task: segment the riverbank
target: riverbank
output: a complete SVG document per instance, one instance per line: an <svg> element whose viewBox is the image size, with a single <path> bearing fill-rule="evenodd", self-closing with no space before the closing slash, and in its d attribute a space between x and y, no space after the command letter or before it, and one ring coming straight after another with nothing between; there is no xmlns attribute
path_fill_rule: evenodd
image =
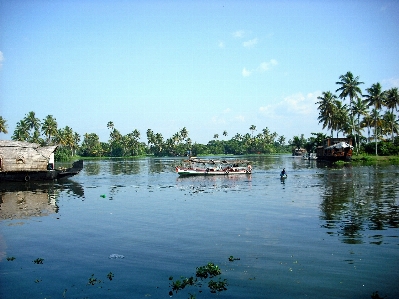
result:
<svg viewBox="0 0 399 299"><path fill-rule="evenodd" d="M360 162L379 163L384 163L399 164L399 156L379 156L374 155L358 154L360 155L356 155L352 156L352 162Z"/></svg>

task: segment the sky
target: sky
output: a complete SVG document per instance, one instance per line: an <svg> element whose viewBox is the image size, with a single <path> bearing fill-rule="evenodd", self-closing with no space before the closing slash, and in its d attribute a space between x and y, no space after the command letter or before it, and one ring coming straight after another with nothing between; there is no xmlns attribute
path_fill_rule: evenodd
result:
<svg viewBox="0 0 399 299"><path fill-rule="evenodd" d="M0 114L7 122L9 134L0 134L0 139L10 140L17 123L32 110L41 121L48 115L55 117L59 128L69 127L82 136L86 133L96 133L104 143L109 140L109 120L124 135L136 129L140 131L142 141L147 142L146 129L162 134L166 140L185 126L193 142L208 143L217 133L220 140L230 139L237 134L251 133L250 125L256 126L255 135L266 128L289 140L302 134L307 138L314 132L330 132L318 123L317 97L324 91L335 92L340 76L349 71L360 78L362 91L379 81L385 90L399 85L399 1L386 0L284 1L253 0L236 1L203 1L169 0L164 1L80 0L29 0L0 0Z"/></svg>

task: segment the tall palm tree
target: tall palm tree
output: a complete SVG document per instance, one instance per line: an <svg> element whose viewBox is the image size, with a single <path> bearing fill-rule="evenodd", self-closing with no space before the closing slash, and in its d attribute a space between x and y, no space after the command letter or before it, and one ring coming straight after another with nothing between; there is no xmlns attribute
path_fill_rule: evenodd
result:
<svg viewBox="0 0 399 299"><path fill-rule="evenodd" d="M228 135L227 131L225 129L222 134L223 136L227 137Z"/></svg>
<svg viewBox="0 0 399 299"><path fill-rule="evenodd" d="M362 122L361 121L361 126L362 128L367 127L368 132L368 136L367 143L371 142L370 141L370 127L373 122L373 118L368 111L364 116Z"/></svg>
<svg viewBox="0 0 399 299"><path fill-rule="evenodd" d="M374 106L375 111L376 110L373 114L374 118L375 146L375 152L377 156L377 125L380 123L377 121L377 117L379 117L379 113L385 101L386 93L382 91L382 89L381 84L377 82L378 83L374 83L371 87L366 89L369 95L365 95L366 98L369 106Z"/></svg>
<svg viewBox="0 0 399 299"><path fill-rule="evenodd" d="M7 127L8 127L6 123L7 121L5 119L4 120L2 116L0 116L0 133L4 133L7 134L8 132Z"/></svg>
<svg viewBox="0 0 399 299"><path fill-rule="evenodd" d="M251 129L252 134L251 132L252 135L252 137L255 130L256 130L256 126L255 125L251 125L249 129L250 131Z"/></svg>
<svg viewBox="0 0 399 299"><path fill-rule="evenodd" d="M29 138L30 137L29 132L29 127L26 121L22 120L17 123L17 124L11 139L15 141L27 141Z"/></svg>
<svg viewBox="0 0 399 299"><path fill-rule="evenodd" d="M361 131L360 120L360 116L367 114L368 110L368 106L367 101L363 100L359 97L354 101L352 108L352 115L357 117L356 118L357 122L356 133L357 139L355 138L356 147L357 153L358 155L360 139L359 141Z"/></svg>
<svg viewBox="0 0 399 299"><path fill-rule="evenodd" d="M338 137L338 133L341 132L347 132L346 128L348 127L348 122L349 118L347 106L340 101L339 100L335 100L334 102L335 106L334 111L334 115L332 125L333 129L337 132L337 139Z"/></svg>
<svg viewBox="0 0 399 299"><path fill-rule="evenodd" d="M331 137L333 137L333 124L335 108L336 108L335 102L337 97L329 91L321 93L323 95L316 98L320 100L319 101L315 103L318 104L319 115L318 119L319 123L323 123L323 129L327 127L327 129L331 129Z"/></svg>
<svg viewBox="0 0 399 299"><path fill-rule="evenodd" d="M364 83L359 81L359 76L355 77L352 73L348 71L345 75L342 75L338 78L341 80L335 83L341 86L341 87L336 90L336 92L340 91L339 97L342 99L346 99L344 98L349 97L349 110L352 114L351 133L352 134L353 134L354 128L354 119L352 110L353 100L357 98L359 98L362 93L361 89L360 89L359 85Z"/></svg>
<svg viewBox="0 0 399 299"><path fill-rule="evenodd" d="M36 142L38 141L40 134L40 130L41 124L40 119L36 117L35 112L31 111L25 116L24 120L28 127L28 130L31 131L33 130L32 136L29 131L29 135L30 135L29 141Z"/></svg>
<svg viewBox="0 0 399 299"><path fill-rule="evenodd" d="M386 90L385 106L389 109L391 109L391 113L393 114L395 108L396 110L399 106L399 95L398 88L392 88L387 91ZM391 130L392 143L394 140L393 135L393 131L394 129L392 125Z"/></svg>
<svg viewBox="0 0 399 299"><path fill-rule="evenodd" d="M42 126L42 130L43 134L47 137L47 144L48 146L51 142L51 137L56 135L57 133L57 123L55 118L51 115L47 115L43 122Z"/></svg>

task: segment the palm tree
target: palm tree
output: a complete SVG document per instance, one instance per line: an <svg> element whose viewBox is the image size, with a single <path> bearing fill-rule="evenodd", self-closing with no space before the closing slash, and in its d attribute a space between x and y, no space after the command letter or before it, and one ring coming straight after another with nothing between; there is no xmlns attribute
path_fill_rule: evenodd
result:
<svg viewBox="0 0 399 299"><path fill-rule="evenodd" d="M256 129L256 126L255 125L251 125L249 129L250 131L251 129L251 134L253 138L253 134Z"/></svg>
<svg viewBox="0 0 399 299"><path fill-rule="evenodd" d="M388 111L383 115L383 119L384 127L386 127L385 132L391 132L391 138L393 142L394 140L394 132L398 132L398 127L399 123L395 116L392 112Z"/></svg>
<svg viewBox="0 0 399 299"><path fill-rule="evenodd" d="M360 142L359 138L360 138L361 127L360 124L360 116L362 115L366 115L368 111L368 106L367 101L363 100L359 97L354 101L352 108L352 114L353 116L357 116L357 127L356 129L357 141L355 137L355 139L357 154L358 154Z"/></svg>
<svg viewBox="0 0 399 299"><path fill-rule="evenodd" d="M219 134L214 134L213 138L215 139L215 140L219 138Z"/></svg>
<svg viewBox="0 0 399 299"><path fill-rule="evenodd" d="M33 134L29 141L37 142L39 140L41 123L39 118L36 117L35 112L31 111L25 116L24 120L28 127L28 131L34 130Z"/></svg>
<svg viewBox="0 0 399 299"><path fill-rule="evenodd" d="M47 115L43 122L42 129L43 134L47 137L47 144L48 146L51 142L51 137L56 135L57 133L57 124L56 119L51 115Z"/></svg>
<svg viewBox="0 0 399 299"><path fill-rule="evenodd" d="M348 127L348 121L349 119L347 106L340 101L339 100L335 100L334 102L335 106L334 115L333 119L332 124L333 129L337 132L337 138L339 132L347 132L346 128Z"/></svg>
<svg viewBox="0 0 399 299"><path fill-rule="evenodd" d="M399 95L398 88L392 88L387 91L386 92L385 105L388 109L392 109L391 110L392 115L395 108L396 110L399 106ZM393 134L393 129L394 131L393 124L392 122L391 132L392 142L394 141Z"/></svg>
<svg viewBox="0 0 399 299"><path fill-rule="evenodd" d="M375 136L375 151L377 156L377 127L378 123L377 118L379 115L380 110L385 101L385 99L386 93L382 91L382 88L380 83L376 83L366 90L369 94L364 96L367 98L368 106L374 106L375 110L376 110L373 114L374 118L374 122L375 130L374 128Z"/></svg>
<svg viewBox="0 0 399 299"><path fill-rule="evenodd" d="M187 127L183 127L180 132L180 135L183 140L185 140L188 136L188 132L186 128Z"/></svg>
<svg viewBox="0 0 399 299"><path fill-rule="evenodd" d="M8 132L7 127L8 127L6 123L7 121L5 119L4 120L2 116L0 116L0 133L2 133L7 134Z"/></svg>
<svg viewBox="0 0 399 299"><path fill-rule="evenodd" d="M22 120L17 123L17 124L11 139L15 141L27 141L29 138L30 137L29 132L29 127L25 120Z"/></svg>
<svg viewBox="0 0 399 299"><path fill-rule="evenodd" d="M368 111L364 116L362 122L361 121L361 126L362 128L367 127L368 132L368 136L367 143L370 142L370 127L373 122L373 118Z"/></svg>
<svg viewBox="0 0 399 299"><path fill-rule="evenodd" d="M318 116L319 123L323 122L323 129L327 127L329 129L331 129L331 137L333 137L333 131L334 113L336 109L336 104L335 106L336 99L337 97L329 91L322 93L322 96L317 97L317 99L321 100L315 103L319 105L318 107L319 111L319 118Z"/></svg>
<svg viewBox="0 0 399 299"><path fill-rule="evenodd" d="M222 134L223 136L227 137L228 135L227 131L225 129Z"/></svg>
<svg viewBox="0 0 399 299"><path fill-rule="evenodd" d="M345 75L342 75L338 78L341 80L335 83L341 86L341 87L336 90L336 92L340 91L339 97L342 99L349 97L350 104L349 106L349 110L352 114L351 133L353 136L354 126L354 120L352 108L354 98L359 98L362 93L360 88L359 85L364 83L363 82L359 82L359 77L354 77L352 73L348 71Z"/></svg>

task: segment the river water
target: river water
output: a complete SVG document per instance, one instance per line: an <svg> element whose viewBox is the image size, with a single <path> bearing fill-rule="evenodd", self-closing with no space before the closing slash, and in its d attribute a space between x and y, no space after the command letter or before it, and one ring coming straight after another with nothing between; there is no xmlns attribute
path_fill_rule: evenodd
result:
<svg viewBox="0 0 399 299"><path fill-rule="evenodd" d="M349 165L338 168L289 156L245 157L253 162L253 175L208 176L179 178L173 168L181 160L173 158L87 161L81 174L63 182L45 183L0 184L0 298L170 298L171 284L186 277L195 277L197 268L211 262L219 266L221 274L211 280L223 282L226 289L213 294L208 286L209 278L172 293L175 298L369 298L375 292L385 298L399 298L399 167L389 165ZM278 174L283 167L288 171L288 179L281 181Z"/></svg>

